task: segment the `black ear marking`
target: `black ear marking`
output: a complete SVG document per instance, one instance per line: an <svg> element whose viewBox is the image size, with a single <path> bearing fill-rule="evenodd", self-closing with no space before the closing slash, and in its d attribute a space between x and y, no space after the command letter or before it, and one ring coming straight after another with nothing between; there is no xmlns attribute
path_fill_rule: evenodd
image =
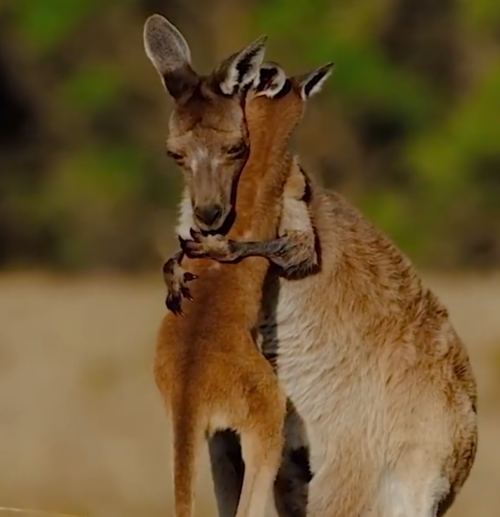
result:
<svg viewBox="0 0 500 517"><path fill-rule="evenodd" d="M278 71L276 67L271 67L267 68L261 68L259 72L259 80L256 89L257 92L261 92L270 86Z"/></svg>
<svg viewBox="0 0 500 517"><path fill-rule="evenodd" d="M308 97L309 97L311 92L313 89L318 83L322 78L322 75L318 74L315 74L304 87L304 92L307 98Z"/></svg>
<svg viewBox="0 0 500 517"><path fill-rule="evenodd" d="M320 91L324 83L331 73L333 69L333 63L329 63L308 73L303 75L300 79L301 95L304 100L306 100Z"/></svg>
<svg viewBox="0 0 500 517"><path fill-rule="evenodd" d="M211 75L211 82L217 92L226 96L232 96L244 92L247 86L253 84L257 76L264 57L265 51L266 36L262 36L256 40L241 51L234 54L223 60Z"/></svg>
<svg viewBox="0 0 500 517"><path fill-rule="evenodd" d="M274 98L280 94L284 88L287 82L286 74L278 64L271 62L263 64L259 70L259 74L254 83L254 89L256 93L256 96L266 96L270 98Z"/></svg>
<svg viewBox="0 0 500 517"><path fill-rule="evenodd" d="M246 74L248 74L252 69L254 60L259 57L260 51L261 53L261 48L256 46L247 53L243 59L236 64L236 69L238 73L237 82L238 88L241 84L245 85L244 79Z"/></svg>

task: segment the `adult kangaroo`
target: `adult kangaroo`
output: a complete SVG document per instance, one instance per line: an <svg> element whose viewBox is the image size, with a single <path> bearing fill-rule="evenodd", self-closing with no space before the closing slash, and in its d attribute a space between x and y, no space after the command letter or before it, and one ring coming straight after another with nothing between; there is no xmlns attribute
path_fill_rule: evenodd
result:
<svg viewBox="0 0 500 517"><path fill-rule="evenodd" d="M408 258L381 232L339 194L325 190L310 178L307 219L312 217L319 250L319 270L314 274L299 278L287 276L287 264L303 252L306 232L289 231L285 209L279 238L263 242L239 242L220 235L216 238L198 233L183 245L189 257L208 257L224 262L254 255L265 257L279 267L267 284L260 324L261 346L264 354L273 356L280 384L298 415L286 423L286 433L293 448L308 447L312 479L308 486L307 517L439 517L445 514L468 477L475 459L477 444L477 388L466 349L451 323L447 310L430 289L426 287ZM226 503L238 499L242 472L237 466L234 436L217 434L211 446L212 466L221 516L232 517L234 504ZM278 490L279 508L296 508L294 490ZM197 227L196 217L191 217L191 225Z"/></svg>

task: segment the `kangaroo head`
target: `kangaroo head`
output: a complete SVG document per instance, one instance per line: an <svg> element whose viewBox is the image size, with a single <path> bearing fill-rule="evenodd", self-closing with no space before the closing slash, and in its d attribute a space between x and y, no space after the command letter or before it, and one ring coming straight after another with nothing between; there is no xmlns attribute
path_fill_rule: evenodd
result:
<svg viewBox="0 0 500 517"><path fill-rule="evenodd" d="M174 101L174 108L170 118L166 152L184 169L185 183L191 199L195 222L200 229L206 231L216 231L221 228L232 210L235 185L248 155L248 136L243 107L246 91L258 76L265 50L265 37L261 37L242 50L230 56L221 63L207 76L198 75L191 66L191 52L185 39L177 28L162 16L155 14L148 18L144 27L144 44L146 53L159 74L166 89Z"/></svg>
<svg viewBox="0 0 500 517"><path fill-rule="evenodd" d="M261 65L259 73L247 95L244 110L250 145L259 140L259 147L288 144L289 137L302 118L307 100L313 95L319 92L325 81L331 73L334 64L329 63L306 73L296 76L287 77L285 73L279 65L273 62L266 62Z"/></svg>

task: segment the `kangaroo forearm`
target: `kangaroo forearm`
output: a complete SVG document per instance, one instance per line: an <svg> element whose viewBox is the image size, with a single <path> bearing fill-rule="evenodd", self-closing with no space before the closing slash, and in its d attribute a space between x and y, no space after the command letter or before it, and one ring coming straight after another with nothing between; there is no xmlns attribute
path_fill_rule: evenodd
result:
<svg viewBox="0 0 500 517"><path fill-rule="evenodd" d="M164 277L169 274L170 274L172 270L175 265L180 265L181 262L184 256L184 253L182 249L178 249L168 258L164 264L162 269Z"/></svg>
<svg viewBox="0 0 500 517"><path fill-rule="evenodd" d="M259 242L253 241L229 241L229 246L236 257L241 258L252 256L260 256L265 258L280 268L281 271L284 276L306 275L314 271L318 265L318 258L316 248L315 235L308 232L298 231L291 231L278 238L272 240Z"/></svg>

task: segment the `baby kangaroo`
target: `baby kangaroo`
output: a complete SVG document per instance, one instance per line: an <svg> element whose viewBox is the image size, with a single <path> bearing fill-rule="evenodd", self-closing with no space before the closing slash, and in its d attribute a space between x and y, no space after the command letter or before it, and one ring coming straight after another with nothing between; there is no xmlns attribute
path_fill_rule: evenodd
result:
<svg viewBox="0 0 500 517"><path fill-rule="evenodd" d="M189 48L179 31L163 17L156 14L147 20L144 33L146 51L175 101L175 107L170 123L169 152L185 170L189 205L195 207L189 214L201 230L222 228L235 202L235 216L228 235L232 238L272 239L278 235L285 186L298 199L303 197L305 189L304 177L287 147L290 137L303 114L305 100L314 88L317 72L300 79L287 79L280 67L270 64L261 67L264 51L264 38L258 40L242 51L229 57L207 77L201 77L191 68ZM186 260L190 271L199 278L192 288L194 300L186 307L183 319L169 312L163 319L158 335L155 363L155 379L172 420L176 517L191 517L193 512L194 487L197 457L203 441L219 430L232 429L240 435L245 471L236 517L262 517L281 461L286 401L271 366L260 353L255 341L264 284L269 266L268 259L251 256L238 264L227 265L208 260ZM212 185L215 177L221 178L215 189ZM239 183L236 196L233 187L237 178Z"/></svg>

